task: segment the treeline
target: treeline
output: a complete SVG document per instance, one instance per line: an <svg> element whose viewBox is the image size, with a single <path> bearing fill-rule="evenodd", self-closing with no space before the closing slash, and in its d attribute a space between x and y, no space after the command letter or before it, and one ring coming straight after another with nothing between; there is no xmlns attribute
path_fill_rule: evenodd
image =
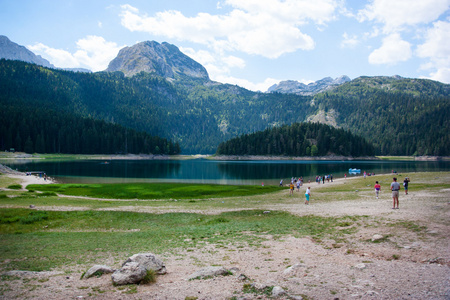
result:
<svg viewBox="0 0 450 300"><path fill-rule="evenodd" d="M19 109L15 107L5 106L0 110L0 149L22 151L28 153L58 153L81 154L117 154L121 153L144 154L180 154L180 146L162 138L152 136L147 133L125 128L120 125L108 123L90 118L82 118L47 109L33 109L23 106Z"/></svg>
<svg viewBox="0 0 450 300"><path fill-rule="evenodd" d="M236 86L186 79L182 82L171 82L151 74L142 72L130 78L125 76L120 72L76 73L68 71L49 69L39 66L22 62L0 59L0 104L13 106L20 102L26 106L53 109L84 118L90 118L123 125L123 126L178 142L183 152L187 154L204 153L215 153L218 143L243 133L262 130L270 126L303 121L308 114L310 98L301 96L255 93Z"/></svg>
<svg viewBox="0 0 450 300"><path fill-rule="evenodd" d="M374 145L376 153L380 155L434 155L441 156L450 155L450 86L429 80L420 80L381 78L368 78L362 77L339 87L330 92L320 94L315 97L316 106L326 110L334 109L338 112L337 123L356 134L362 136Z"/></svg>
<svg viewBox="0 0 450 300"><path fill-rule="evenodd" d="M293 156L319 156L332 155L355 156L371 156L375 154L374 147L364 139L349 132L343 129L337 129L327 125L316 123L296 123L294 124L277 127L250 134L245 134L220 144L216 152L219 155L270 155Z"/></svg>

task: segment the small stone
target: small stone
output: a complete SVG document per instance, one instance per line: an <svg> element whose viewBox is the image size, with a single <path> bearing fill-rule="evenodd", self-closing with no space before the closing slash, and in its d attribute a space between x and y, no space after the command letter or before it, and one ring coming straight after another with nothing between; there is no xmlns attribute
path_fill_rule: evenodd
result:
<svg viewBox="0 0 450 300"><path fill-rule="evenodd" d="M275 286L272 290L272 297L278 297L282 295L285 295L286 293L286 292L283 288L279 286Z"/></svg>
<svg viewBox="0 0 450 300"><path fill-rule="evenodd" d="M374 234L376 235L373 235L371 240L372 242L383 239L384 237L385 236L378 234Z"/></svg>
<svg viewBox="0 0 450 300"><path fill-rule="evenodd" d="M363 263L359 263L361 264L358 264L354 266L356 269L360 269L361 270L366 268L366 265Z"/></svg>

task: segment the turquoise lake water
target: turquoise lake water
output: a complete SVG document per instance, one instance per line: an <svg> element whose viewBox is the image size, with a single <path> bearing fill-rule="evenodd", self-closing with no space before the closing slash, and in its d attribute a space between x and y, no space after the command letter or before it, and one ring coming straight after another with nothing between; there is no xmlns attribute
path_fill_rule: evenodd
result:
<svg viewBox="0 0 450 300"><path fill-rule="evenodd" d="M381 174L391 173L394 169L399 175L406 176L411 172L434 171L450 171L450 161L444 161L349 161L219 161L199 159L191 160L118 160L102 161L96 160L56 161L5 161L1 163L21 171L42 171L59 182L90 183L145 182L180 182L228 184L261 184L270 185L279 183L280 179L288 180L292 177L303 177L305 181L309 180L314 181L316 175L333 174L333 178L343 178L345 173L349 176L362 176L362 172ZM348 173L349 168L361 169L361 174L353 175Z"/></svg>

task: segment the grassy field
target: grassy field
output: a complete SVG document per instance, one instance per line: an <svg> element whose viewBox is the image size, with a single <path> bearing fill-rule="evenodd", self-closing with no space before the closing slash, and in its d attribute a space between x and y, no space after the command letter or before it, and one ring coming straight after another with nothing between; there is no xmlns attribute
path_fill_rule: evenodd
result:
<svg viewBox="0 0 450 300"><path fill-rule="evenodd" d="M276 186L247 186L217 185L195 184L154 183L132 183L130 184L62 184L40 185L29 185L26 189L37 190L47 192L52 192L60 194L101 198L128 199L204 199L213 197L215 198L243 196L247 196L270 193L281 190Z"/></svg>
<svg viewBox="0 0 450 300"><path fill-rule="evenodd" d="M275 204L298 205L304 199L302 193L295 192L295 196L290 198L287 188L269 187L163 184L63 185L57 184L28 186L29 191L5 189L0 192L0 262L4 270L18 269L23 270L48 270L67 265L87 265L101 262L107 257L114 257L118 263L126 257L139 252L176 253L181 249L187 250L202 247L208 244L226 248L229 244L256 247L271 234L276 240L288 235L303 237L308 236L317 240L330 238L336 241L345 240L345 236L373 221L368 216L324 217L311 215L297 216L287 211L274 211L264 214L265 208ZM387 191L392 179L391 175L364 178L347 179L343 184L311 184L314 203L359 199L373 194L373 185L375 180L381 181L382 191ZM450 172L408 174L411 178L410 191L437 191L450 188ZM128 212L132 207L161 209L163 213ZM0 187L17 184L17 180L0 175ZM106 200L88 199L79 196L90 196L96 198L114 198ZM201 213L214 210L228 211L216 214ZM73 198L57 196L56 193L73 195ZM28 209L30 203L41 210ZM408 229L408 224L397 223ZM400 183L404 177L398 175Z"/></svg>

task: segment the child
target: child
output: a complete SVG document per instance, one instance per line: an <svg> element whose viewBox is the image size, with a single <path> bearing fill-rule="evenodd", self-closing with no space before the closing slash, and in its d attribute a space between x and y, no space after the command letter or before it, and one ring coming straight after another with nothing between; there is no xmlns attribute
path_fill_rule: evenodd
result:
<svg viewBox="0 0 450 300"><path fill-rule="evenodd" d="M290 195L293 195L294 189L294 184L291 180L290 187Z"/></svg>
<svg viewBox="0 0 450 300"><path fill-rule="evenodd" d="M374 185L376 195L376 199L378 199L379 196L379 192L381 188L380 183L379 185L378 181L376 181L375 187Z"/></svg>
<svg viewBox="0 0 450 300"><path fill-rule="evenodd" d="M305 193L306 200L305 203L307 205L309 205L309 202L311 194L310 187L308 187Z"/></svg>

